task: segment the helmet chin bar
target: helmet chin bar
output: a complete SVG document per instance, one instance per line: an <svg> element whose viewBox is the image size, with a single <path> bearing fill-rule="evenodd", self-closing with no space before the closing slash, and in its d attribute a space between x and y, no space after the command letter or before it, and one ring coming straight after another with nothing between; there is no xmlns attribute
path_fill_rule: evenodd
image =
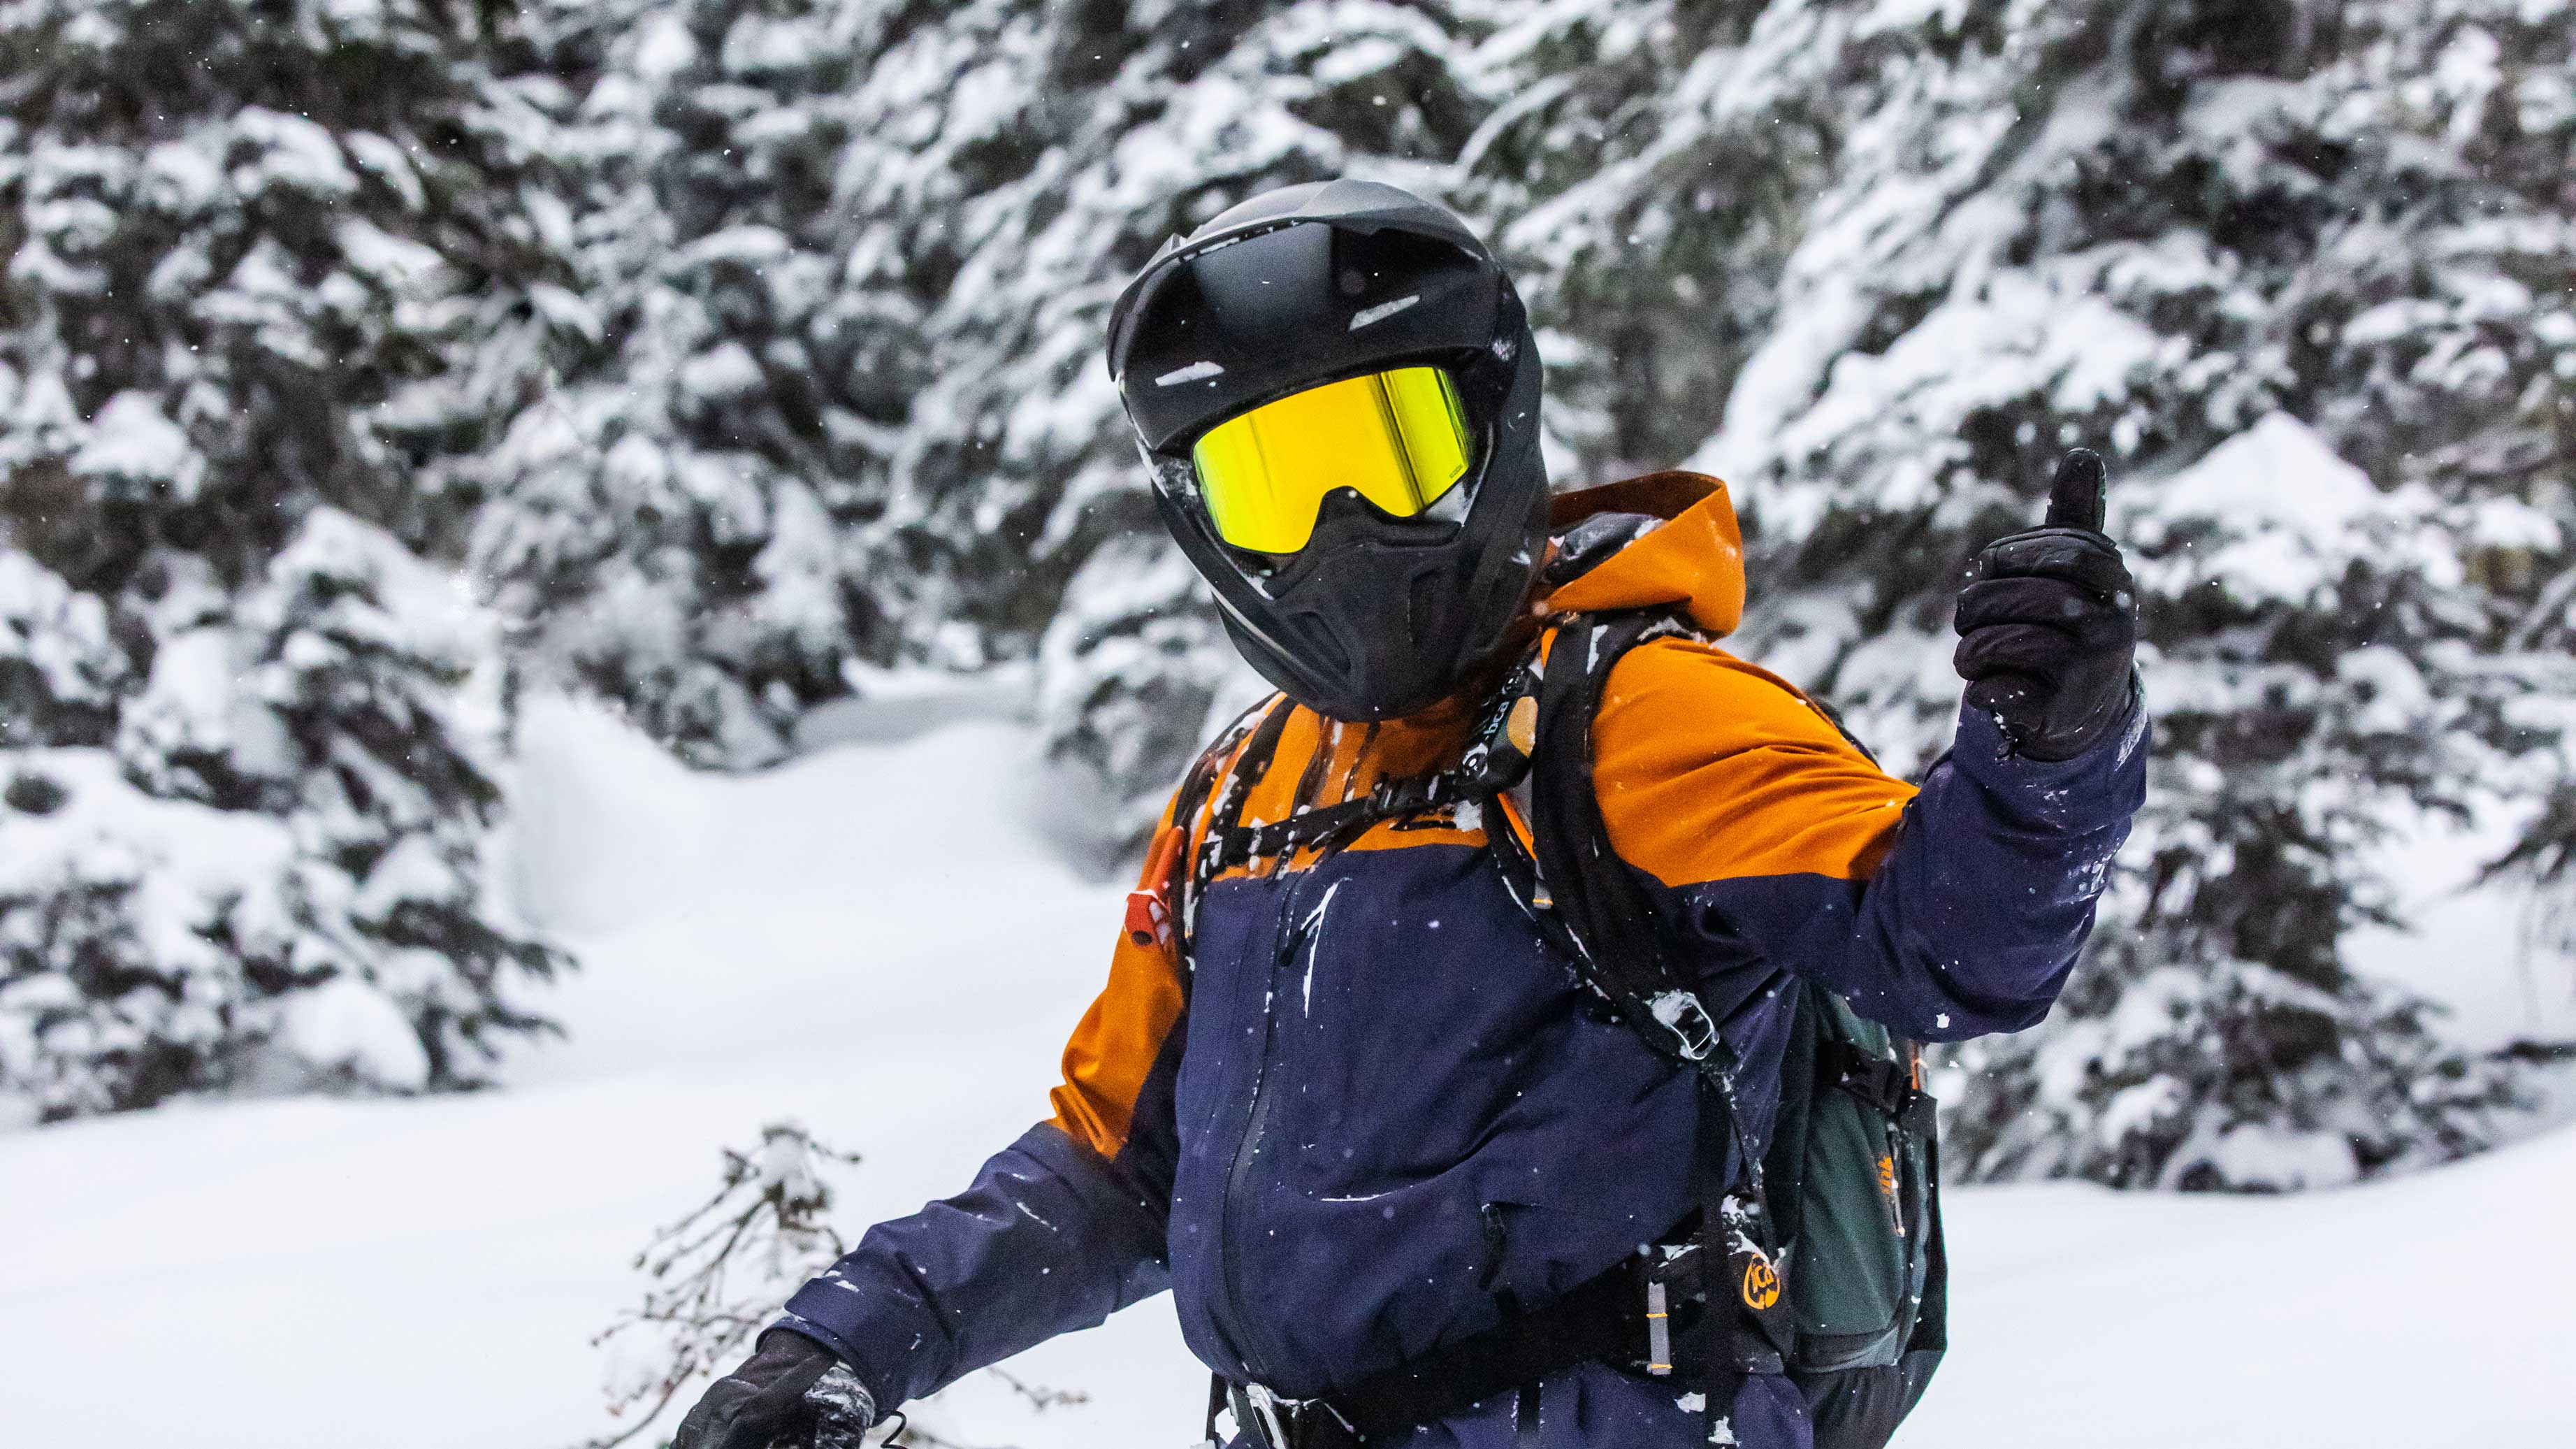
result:
<svg viewBox="0 0 2576 1449"><path fill-rule="evenodd" d="M1291 554L1273 555L1233 550L1238 557L1258 561L1259 569L1246 569L1247 575L1265 583L1297 575L1306 561L1337 545L1327 533L1327 520L1348 519L1350 524L1334 533L1344 537L1364 527L1369 539L1398 546L1437 547L1454 541L1470 505L1464 496L1471 490L1465 485L1450 490L1420 515L1402 518L1388 513L1353 490L1334 490L1319 505L1316 531L1305 548Z"/></svg>

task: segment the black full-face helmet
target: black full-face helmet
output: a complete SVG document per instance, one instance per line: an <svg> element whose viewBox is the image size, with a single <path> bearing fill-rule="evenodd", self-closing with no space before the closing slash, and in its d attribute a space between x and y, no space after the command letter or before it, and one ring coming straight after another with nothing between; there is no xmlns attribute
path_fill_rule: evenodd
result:
<svg viewBox="0 0 2576 1449"><path fill-rule="evenodd" d="M1333 719L1372 720L1404 716L1451 695L1480 675L1506 647L1544 550L1548 489L1539 449L1540 366L1520 298L1479 240L1452 213L1389 185L1340 180L1281 188L1247 200L1164 246L1120 298L1110 320L1109 366L1153 477L1157 504L1177 543L1213 588L1232 640L1253 668L1295 700Z"/></svg>

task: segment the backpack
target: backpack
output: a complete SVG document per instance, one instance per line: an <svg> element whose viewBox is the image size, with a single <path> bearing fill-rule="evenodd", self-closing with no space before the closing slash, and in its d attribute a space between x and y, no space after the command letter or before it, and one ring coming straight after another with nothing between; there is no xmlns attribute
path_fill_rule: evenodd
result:
<svg viewBox="0 0 2576 1449"><path fill-rule="evenodd" d="M1556 619L1481 711L1478 728L1457 767L1429 776L1384 780L1367 796L1250 827L1241 822L1244 799L1265 774L1292 709L1283 701L1236 722L1194 766L1128 913L1139 942L1187 937L1201 891L1223 870L1313 845L1335 848L1380 821L1472 801L1483 807L1491 853L1518 903L1610 1011L1704 1088L1696 1213L1687 1231L1548 1303L1317 1401L1284 1401L1255 1386L1214 1386L1209 1417L1225 1402L1274 1449L1385 1438L1596 1357L1703 1387L1733 1373L1785 1373L1808 1402L1816 1449L1881 1449L1920 1396L1946 1346L1946 1270L1939 1204L1935 1102L1921 1090L1919 1048L1855 1013L1844 999L1810 982L1799 985L1771 1146L1755 1154L1736 1105L1735 1060L1689 978L1673 929L1610 843L1593 786L1590 726L1610 670L1631 647L1668 633L1697 637L1687 623L1657 609ZM1188 871L1176 870L1186 833L1230 757L1236 758ZM1725 1409L1705 1395L1712 1422Z"/></svg>

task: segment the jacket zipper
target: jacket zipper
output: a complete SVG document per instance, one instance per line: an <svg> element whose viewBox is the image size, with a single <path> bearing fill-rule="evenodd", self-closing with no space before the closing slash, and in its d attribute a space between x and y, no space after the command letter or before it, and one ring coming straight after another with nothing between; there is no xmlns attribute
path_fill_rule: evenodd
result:
<svg viewBox="0 0 2576 1449"><path fill-rule="evenodd" d="M1236 1247L1236 1227L1245 1217L1238 1204L1260 1153L1268 1117L1271 1055L1276 1036L1276 999L1282 972L1309 938L1312 924L1300 909L1306 886L1335 851L1329 844L1308 868L1292 877L1283 900L1276 948L1265 979L1260 1054L1255 1064L1251 1106L1245 1130L1235 1152L1221 1201L1218 1234L1222 1284L1243 1367L1259 1382L1268 1379L1252 1350L1253 1325L1241 1279L1240 1257Z"/></svg>

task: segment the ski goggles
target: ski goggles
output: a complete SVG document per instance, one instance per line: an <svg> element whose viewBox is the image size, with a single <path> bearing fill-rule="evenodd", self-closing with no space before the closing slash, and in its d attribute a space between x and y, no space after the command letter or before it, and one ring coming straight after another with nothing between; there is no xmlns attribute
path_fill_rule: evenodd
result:
<svg viewBox="0 0 2576 1449"><path fill-rule="evenodd" d="M1235 416L1202 434L1191 450L1198 487L1217 534L1229 546L1269 554L1293 554L1308 544L1326 495L1347 487L1395 518L1417 517L1458 486L1470 468L1470 437L1455 385L1439 367L1417 366L1385 371L1307 389Z"/></svg>

